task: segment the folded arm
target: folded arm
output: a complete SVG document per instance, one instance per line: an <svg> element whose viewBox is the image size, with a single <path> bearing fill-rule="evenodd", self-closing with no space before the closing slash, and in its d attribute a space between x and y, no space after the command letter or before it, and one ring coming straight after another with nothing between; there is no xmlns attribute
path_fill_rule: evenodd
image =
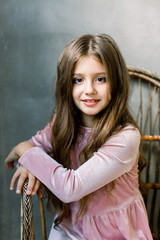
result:
<svg viewBox="0 0 160 240"><path fill-rule="evenodd" d="M86 195L97 190L112 181L119 177L123 174L130 171L136 161L139 149L140 135L138 131L133 129L130 130L126 129L113 136L87 161L76 170L71 169L67 170L63 166L47 155L45 151L39 147L35 147L27 151L19 160L20 163L35 176L55 194L58 198L64 202L71 202L76 201L82 198Z"/></svg>

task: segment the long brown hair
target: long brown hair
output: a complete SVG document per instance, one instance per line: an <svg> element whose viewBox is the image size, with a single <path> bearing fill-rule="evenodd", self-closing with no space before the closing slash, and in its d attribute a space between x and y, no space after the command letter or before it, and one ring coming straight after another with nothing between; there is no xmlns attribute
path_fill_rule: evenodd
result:
<svg viewBox="0 0 160 240"><path fill-rule="evenodd" d="M99 35L84 35L80 36L68 43L60 57L57 68L57 77L55 85L55 99L56 103L55 112L56 115L52 129L52 144L53 148L52 157L58 162L62 164L65 168L70 169L70 152L77 139L80 125L79 111L75 106L72 99L73 77L73 73L75 65L82 56L91 55L95 56L102 63L106 70L109 81L111 92L111 99L108 106L101 112L95 116L94 125L92 129L92 139L80 154L79 159L80 164L82 164L90 158L111 135L119 131L125 126L130 123L136 126L136 125L128 109L129 78L128 71L125 62L117 45L111 37L105 34ZM69 214L69 204L61 202L57 197L50 193L49 196L49 203L53 202L55 209L59 212L59 216L55 220L55 226L58 226L62 219ZM85 208L89 196L84 197L81 201L81 205L78 214L82 214Z"/></svg>

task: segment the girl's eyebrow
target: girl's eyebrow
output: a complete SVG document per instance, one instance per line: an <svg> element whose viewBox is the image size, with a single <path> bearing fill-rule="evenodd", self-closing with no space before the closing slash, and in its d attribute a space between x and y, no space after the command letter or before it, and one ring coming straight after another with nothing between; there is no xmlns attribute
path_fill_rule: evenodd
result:
<svg viewBox="0 0 160 240"><path fill-rule="evenodd" d="M104 75L106 75L106 72L97 72L93 73L93 76ZM73 73L73 76L77 75L75 76L82 76L86 74L80 73L75 73L77 72Z"/></svg>
<svg viewBox="0 0 160 240"><path fill-rule="evenodd" d="M78 73L74 73L71 75L76 76L74 75L78 76L82 76L84 74Z"/></svg>

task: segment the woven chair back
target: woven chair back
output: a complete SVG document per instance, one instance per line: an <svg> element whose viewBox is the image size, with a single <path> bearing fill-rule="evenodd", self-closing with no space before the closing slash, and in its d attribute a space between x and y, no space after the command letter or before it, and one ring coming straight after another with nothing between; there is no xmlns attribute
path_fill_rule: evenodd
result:
<svg viewBox="0 0 160 240"><path fill-rule="evenodd" d="M149 71L133 67L128 66L129 73L131 78L131 85L130 104L132 111L133 116L134 116L137 123L140 128L142 134L141 153L147 163L142 172L142 179L144 182L142 191L144 198L149 218L149 222L151 230L153 234L154 239L160 239L160 176L160 78L154 74Z"/></svg>

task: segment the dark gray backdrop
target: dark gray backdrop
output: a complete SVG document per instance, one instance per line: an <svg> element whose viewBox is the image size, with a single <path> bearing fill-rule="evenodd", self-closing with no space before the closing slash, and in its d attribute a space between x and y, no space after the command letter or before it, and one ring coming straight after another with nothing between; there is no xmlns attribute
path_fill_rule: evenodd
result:
<svg viewBox="0 0 160 240"><path fill-rule="evenodd" d="M56 64L59 56L66 43L74 37L80 34L87 33L108 33L116 40L125 58L127 64L148 68L160 75L160 1L158 0L87 0L83 1L75 0L26 0L0 0L0 159L1 163L0 172L0 181L1 185L0 194L0 240L15 240L20 238L20 220L19 216L20 208L20 197L13 192L9 192L9 184L13 171L10 172L6 170L3 163L5 158L13 146L19 142L27 139L39 129L43 128L49 119L54 104L54 100L52 92L53 88L53 80L56 75ZM40 239L40 227L36 217L37 239ZM47 231L49 231L51 222L51 218L47 215ZM36 207L37 203L34 197L36 216L38 211Z"/></svg>

